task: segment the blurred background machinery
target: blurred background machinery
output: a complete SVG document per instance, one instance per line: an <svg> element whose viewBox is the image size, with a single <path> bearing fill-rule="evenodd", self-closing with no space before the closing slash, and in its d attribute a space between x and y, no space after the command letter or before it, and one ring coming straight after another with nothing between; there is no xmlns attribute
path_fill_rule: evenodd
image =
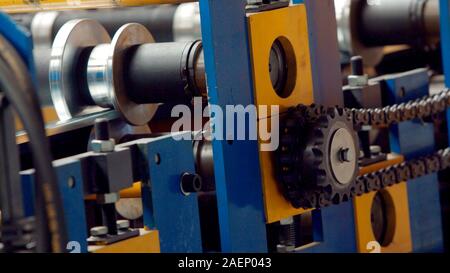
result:
<svg viewBox="0 0 450 273"><path fill-rule="evenodd" d="M1 249L5 252L334 252L440 252L448 250L448 168L450 164L447 110L450 105L450 93L444 88L448 82L450 31L449 0L304 0L215 0L185 1L141 0L45 1L2 1L0 17L1 119L0 173ZM225 139L211 139L211 121L218 120L207 106L225 109L230 105L279 106L279 110L260 114L255 122L262 125L272 122L272 129L279 138L279 148L265 151L265 140L236 140L237 132ZM172 130L178 121L173 115L173 108L193 111L192 126L177 133ZM251 123L243 132L250 135Z"/></svg>

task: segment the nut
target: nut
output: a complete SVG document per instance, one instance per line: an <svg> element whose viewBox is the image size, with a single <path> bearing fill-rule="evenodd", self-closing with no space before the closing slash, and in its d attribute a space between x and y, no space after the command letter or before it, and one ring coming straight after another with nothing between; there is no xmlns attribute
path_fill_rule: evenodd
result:
<svg viewBox="0 0 450 273"><path fill-rule="evenodd" d="M120 230L126 230L130 228L130 221L128 220L118 220L117 222L116 220L117 228Z"/></svg>
<svg viewBox="0 0 450 273"><path fill-rule="evenodd" d="M91 236L104 236L108 234L108 228L105 226L98 226L91 228L90 231Z"/></svg>
<svg viewBox="0 0 450 273"><path fill-rule="evenodd" d="M348 77L348 85L352 87L360 87L367 86L369 81L369 79L368 75L351 75L349 76Z"/></svg>
<svg viewBox="0 0 450 273"><path fill-rule="evenodd" d="M93 151L98 153L113 152L115 147L115 140L113 139L109 139L111 140L92 140L91 143L91 147Z"/></svg>
<svg viewBox="0 0 450 273"><path fill-rule="evenodd" d="M97 202L100 204L111 204L117 202L120 198L120 197L119 193L115 192L114 193L98 194L97 195Z"/></svg>

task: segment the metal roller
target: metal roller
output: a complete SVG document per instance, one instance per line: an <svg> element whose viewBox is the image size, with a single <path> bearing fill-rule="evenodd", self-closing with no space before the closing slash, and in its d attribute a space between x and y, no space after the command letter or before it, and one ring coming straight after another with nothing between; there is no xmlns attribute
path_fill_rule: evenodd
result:
<svg viewBox="0 0 450 273"><path fill-rule="evenodd" d="M157 104L139 104L131 100L127 93L127 87L124 80L126 56L125 52L132 47L142 44L155 42L152 36L146 28L138 24L127 24L119 29L112 40L111 44L104 44L96 46L89 57L87 68L87 77L88 87L92 100L95 104L105 108L113 108L122 114L126 121L134 125L144 125L152 118L158 108Z"/></svg>
<svg viewBox="0 0 450 273"><path fill-rule="evenodd" d="M60 120L65 121L75 117L97 112L104 110L90 102L88 88L86 84L86 70L89 54L95 46L102 44L107 44L111 41L109 35L103 27L97 22L93 20L75 20L69 22L63 26L56 36L51 50L51 54L49 70L49 81L51 97L57 113Z"/></svg>
<svg viewBox="0 0 450 273"><path fill-rule="evenodd" d="M46 106L51 105L52 103L48 78L50 57L52 44L59 30L68 22L75 19L91 19L99 22L106 30L111 37L117 32L119 28L128 23L138 23L144 25L151 33L156 42L189 41L201 39L200 18L199 7L198 3L185 3L178 5L154 5L142 7L117 8L113 9L108 8L104 9L63 11L47 11L34 13L18 14L11 15L14 19L23 26L29 29L33 36L34 48L34 55L38 72L39 86L39 95L42 104Z"/></svg>
<svg viewBox="0 0 450 273"><path fill-rule="evenodd" d="M50 64L50 85L53 102L61 120L67 120L87 113L100 111L113 108L118 111L127 122L133 125L143 125L149 122L155 113L159 103L189 103L193 96L206 96L206 88L202 45L200 41L188 42L155 44L152 35L144 26L134 23L124 25L115 34L111 43L108 42L106 30L93 20L84 19L71 21L61 28L55 39ZM97 33L103 33L106 37L94 39ZM83 41L83 35L87 36L87 41Z"/></svg>
<svg viewBox="0 0 450 273"><path fill-rule="evenodd" d="M440 34L439 11L439 0L379 0L372 4L368 1L362 7L359 15L360 19L358 30L360 38L366 46L378 46L402 44L421 45L434 44L439 40Z"/></svg>
<svg viewBox="0 0 450 273"><path fill-rule="evenodd" d="M150 102L157 103L167 102L176 103L188 103L194 95L198 96L205 93L204 76L204 65L202 53L202 42L179 42L177 43L166 43L144 44L129 50L127 59L129 60L127 72L127 78L128 94L133 101L139 103L146 103Z"/></svg>
<svg viewBox="0 0 450 273"><path fill-rule="evenodd" d="M335 5L338 28L338 35L339 45L344 61L352 56L359 55L363 57L367 65L375 65L379 63L383 56L383 46L406 44L414 46L424 46L435 45L439 39L440 35L439 12L439 0L379 0L375 1L367 0L335 0Z"/></svg>

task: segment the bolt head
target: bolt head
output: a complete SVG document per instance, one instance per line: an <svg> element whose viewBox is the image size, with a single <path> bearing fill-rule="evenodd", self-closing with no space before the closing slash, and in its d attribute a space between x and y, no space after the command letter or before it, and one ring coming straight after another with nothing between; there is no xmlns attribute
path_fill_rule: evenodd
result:
<svg viewBox="0 0 450 273"><path fill-rule="evenodd" d="M91 228L90 231L91 236L104 236L108 234L108 228L105 226L98 226Z"/></svg>
<svg viewBox="0 0 450 273"><path fill-rule="evenodd" d="M375 146L370 146L370 150L372 155L377 155L381 154L382 150L380 146L373 145Z"/></svg>
<svg viewBox="0 0 450 273"><path fill-rule="evenodd" d="M117 222L116 220L117 228L120 230L125 230L130 228L130 221L128 220L118 220Z"/></svg>
<svg viewBox="0 0 450 273"><path fill-rule="evenodd" d="M351 162L353 161L355 156L354 155L350 150L349 148L341 148L339 152L339 160L342 162Z"/></svg>

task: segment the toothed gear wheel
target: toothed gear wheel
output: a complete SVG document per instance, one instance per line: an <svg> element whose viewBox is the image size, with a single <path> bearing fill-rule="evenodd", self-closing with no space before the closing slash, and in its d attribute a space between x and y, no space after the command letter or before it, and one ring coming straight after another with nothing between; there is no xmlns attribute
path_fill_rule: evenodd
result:
<svg viewBox="0 0 450 273"><path fill-rule="evenodd" d="M294 111L289 112L288 116L282 124L281 147L278 154L279 172L279 179L282 183L285 195L295 208L318 208L347 201L353 196L356 188L356 178L358 174L358 166L359 144L349 113L340 108L332 108L319 116L316 121L308 122L298 118L299 114Z"/></svg>

